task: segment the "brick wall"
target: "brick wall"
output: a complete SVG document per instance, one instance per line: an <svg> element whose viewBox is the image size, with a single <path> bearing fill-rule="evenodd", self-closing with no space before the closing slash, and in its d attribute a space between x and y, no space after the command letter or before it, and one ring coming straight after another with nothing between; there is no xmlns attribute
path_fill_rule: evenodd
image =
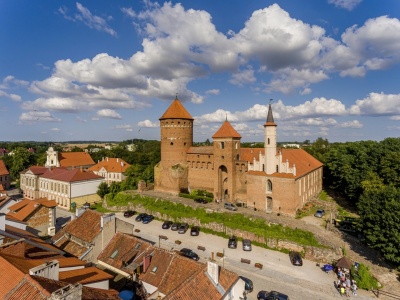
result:
<svg viewBox="0 0 400 300"><path fill-rule="evenodd" d="M35 212L28 217L25 221L29 227L36 228L40 226L49 226L50 221L49 218L49 208L48 208L44 206L40 206Z"/></svg>

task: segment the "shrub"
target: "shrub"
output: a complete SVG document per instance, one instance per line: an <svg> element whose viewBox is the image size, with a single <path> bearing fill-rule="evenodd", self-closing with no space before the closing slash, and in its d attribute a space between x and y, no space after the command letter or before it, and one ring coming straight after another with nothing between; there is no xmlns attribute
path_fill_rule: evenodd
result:
<svg viewBox="0 0 400 300"><path fill-rule="evenodd" d="M362 264L359 264L358 270L353 266L351 271L353 275L353 277L356 281L359 288L367 290L376 289L378 288L380 284L379 283L376 278L372 276L370 272L368 267Z"/></svg>

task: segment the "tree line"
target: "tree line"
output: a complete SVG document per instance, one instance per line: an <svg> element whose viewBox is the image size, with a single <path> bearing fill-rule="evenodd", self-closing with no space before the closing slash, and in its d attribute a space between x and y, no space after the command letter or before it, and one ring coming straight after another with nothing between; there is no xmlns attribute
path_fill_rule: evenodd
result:
<svg viewBox="0 0 400 300"><path fill-rule="evenodd" d="M400 268L400 138L387 138L381 141L366 141L339 143L329 143L327 139L318 138L311 146L305 149L324 164L324 186L333 190L345 197L357 210L359 216L358 227L365 241L370 247L378 250L386 260L394 266Z"/></svg>

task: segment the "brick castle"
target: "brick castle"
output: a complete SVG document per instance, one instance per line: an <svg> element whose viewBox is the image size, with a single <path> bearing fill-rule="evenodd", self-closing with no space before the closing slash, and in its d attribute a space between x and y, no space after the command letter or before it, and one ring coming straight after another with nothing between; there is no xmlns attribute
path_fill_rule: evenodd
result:
<svg viewBox="0 0 400 300"><path fill-rule="evenodd" d="M184 190L204 190L213 193L215 200L221 200L225 202L239 203L267 212L294 216L297 210L302 208L309 201L320 193L322 189L322 163L302 149L293 149L277 148L276 125L273 118L272 108L270 103L266 121L264 125L264 148L241 148L241 136L232 126L227 119L213 136L213 146L193 147L193 118L178 99L175 99L160 119L161 139L161 160L155 167L155 190L176 194Z"/></svg>

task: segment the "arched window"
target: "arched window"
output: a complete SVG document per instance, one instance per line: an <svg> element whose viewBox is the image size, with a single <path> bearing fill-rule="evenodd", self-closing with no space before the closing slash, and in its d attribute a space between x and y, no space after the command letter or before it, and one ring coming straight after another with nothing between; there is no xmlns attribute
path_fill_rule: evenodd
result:
<svg viewBox="0 0 400 300"><path fill-rule="evenodd" d="M270 142L270 138L267 139L267 143L269 146Z"/></svg>
<svg viewBox="0 0 400 300"><path fill-rule="evenodd" d="M272 192L272 182L269 180L267 180L267 191Z"/></svg>

